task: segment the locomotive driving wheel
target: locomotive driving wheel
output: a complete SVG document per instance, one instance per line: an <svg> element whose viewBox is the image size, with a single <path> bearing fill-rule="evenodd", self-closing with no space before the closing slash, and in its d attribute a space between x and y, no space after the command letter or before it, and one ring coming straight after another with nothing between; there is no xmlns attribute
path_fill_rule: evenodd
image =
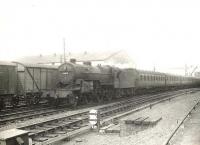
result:
<svg viewBox="0 0 200 145"><path fill-rule="evenodd" d="M104 102L103 101L103 96L102 96L99 94L95 94L95 97L98 103Z"/></svg>
<svg viewBox="0 0 200 145"><path fill-rule="evenodd" d="M79 97L76 95L71 95L73 94L67 96L69 104L74 107L76 107L78 102Z"/></svg>
<svg viewBox="0 0 200 145"><path fill-rule="evenodd" d="M78 97L80 98L79 103L82 104L89 104L88 96L84 94L82 94Z"/></svg>

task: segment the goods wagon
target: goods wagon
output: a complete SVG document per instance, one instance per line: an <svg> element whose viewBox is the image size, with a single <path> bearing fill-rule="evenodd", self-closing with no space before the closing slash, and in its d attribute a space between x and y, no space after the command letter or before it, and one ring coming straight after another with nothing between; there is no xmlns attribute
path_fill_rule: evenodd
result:
<svg viewBox="0 0 200 145"><path fill-rule="evenodd" d="M18 77L17 78L17 91L18 95L23 96L26 98L27 99L25 99L28 104L37 104L41 100L42 96L45 97L49 94L53 93L54 91L57 80L57 67L55 66L42 65L34 64L24 64L17 62L15 62L17 66Z"/></svg>
<svg viewBox="0 0 200 145"><path fill-rule="evenodd" d="M55 88L57 80L57 67L55 66L40 65L30 64L24 64L17 62L10 63L6 62L0 62L0 110L5 107L7 106L11 106L16 107L21 102L28 105L37 104L44 98L49 99L50 94L55 94Z"/></svg>

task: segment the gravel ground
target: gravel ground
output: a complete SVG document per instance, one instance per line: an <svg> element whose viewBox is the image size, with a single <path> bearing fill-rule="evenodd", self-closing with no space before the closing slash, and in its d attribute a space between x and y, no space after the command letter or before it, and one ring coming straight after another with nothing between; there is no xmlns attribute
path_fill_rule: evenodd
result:
<svg viewBox="0 0 200 145"><path fill-rule="evenodd" d="M199 135L200 129L200 105L198 105L195 110L193 110L191 115L187 118L178 130L177 132L170 142L170 145L199 145L200 143L200 133Z"/></svg>
<svg viewBox="0 0 200 145"><path fill-rule="evenodd" d="M152 109L146 109L126 117L128 119L139 117L148 116L152 118L158 117L162 117L162 119L157 125L152 128L147 129L137 133L137 134L121 137L117 134L103 134L95 133L95 132L82 135L77 138L72 139L70 142L61 142L58 144L67 145L131 145L161 145L165 142L177 125L177 122L181 121L184 117L194 105L200 98L200 92L199 92L192 94L188 94L178 97L174 99L169 102L169 101L164 102L152 107ZM125 119L124 117L123 120Z"/></svg>

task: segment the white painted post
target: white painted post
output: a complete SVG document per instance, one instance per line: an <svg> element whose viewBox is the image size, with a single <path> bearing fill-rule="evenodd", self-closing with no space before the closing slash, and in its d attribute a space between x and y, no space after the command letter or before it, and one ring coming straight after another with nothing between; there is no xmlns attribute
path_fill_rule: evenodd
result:
<svg viewBox="0 0 200 145"><path fill-rule="evenodd" d="M92 129L96 129L96 127L99 131L100 127L100 118L99 111L97 110L93 110L95 109L89 111L89 122L91 125Z"/></svg>

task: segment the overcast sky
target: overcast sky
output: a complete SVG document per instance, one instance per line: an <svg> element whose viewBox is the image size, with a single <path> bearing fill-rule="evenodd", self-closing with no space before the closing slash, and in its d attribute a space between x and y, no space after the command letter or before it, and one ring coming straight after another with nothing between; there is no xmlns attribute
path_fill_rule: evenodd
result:
<svg viewBox="0 0 200 145"><path fill-rule="evenodd" d="M66 37L67 51L76 52L86 51L91 52L95 51L118 50L124 49L128 52L138 66L146 68L152 68L153 66L166 68L183 66L185 64L192 64L197 65L200 61L200 1L198 0L0 0L0 60L7 60L26 55L32 55L61 53L63 48L63 37Z"/></svg>

